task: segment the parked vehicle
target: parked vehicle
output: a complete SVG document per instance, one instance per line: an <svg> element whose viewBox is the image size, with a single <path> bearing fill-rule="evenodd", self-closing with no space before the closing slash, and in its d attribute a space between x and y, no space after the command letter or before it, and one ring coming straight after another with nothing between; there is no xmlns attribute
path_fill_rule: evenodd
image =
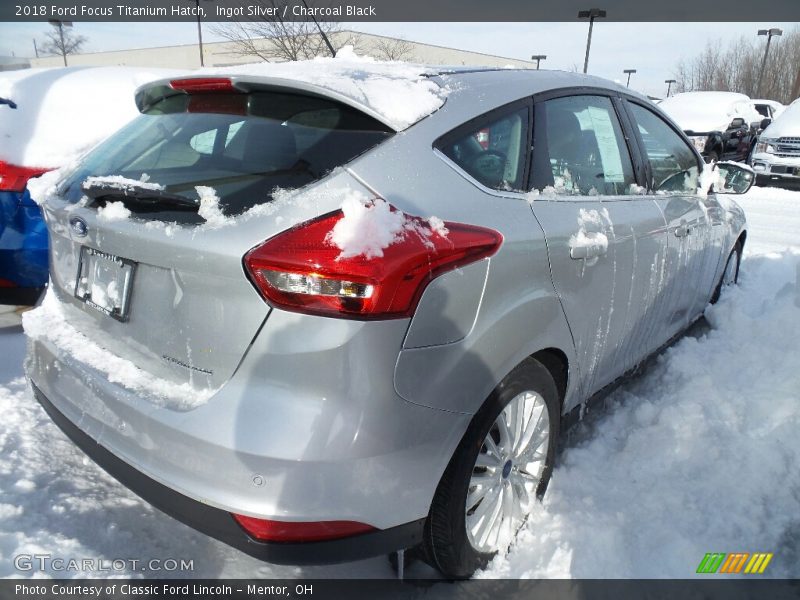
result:
<svg viewBox="0 0 800 600"><path fill-rule="evenodd" d="M768 124L758 112L752 102L746 95L729 92L683 92L670 97L659 103L659 107L681 127L697 149L709 161L729 160L733 161L746 162L755 143L760 130Z"/></svg>
<svg viewBox="0 0 800 600"><path fill-rule="evenodd" d="M752 155L751 163L756 173L759 184L776 183L780 185L794 185L800 183L800 101L795 100L781 115L779 119L770 124L762 133Z"/></svg>
<svg viewBox="0 0 800 600"><path fill-rule="evenodd" d="M136 116L138 112L132 99L133 93L140 84L178 72L164 69L140 69L125 67L103 68L73 68L59 69L31 69L0 74L0 136L3 140L0 150L0 306L0 326L19 323L19 313L37 302L48 280L48 235L39 207L32 199L27 188L28 181L50 170L64 165Z"/></svg>
<svg viewBox="0 0 800 600"><path fill-rule="evenodd" d="M758 112L763 118L767 118L771 120L774 120L785 110L786 106L779 102L767 99L754 99L753 102L754 106Z"/></svg>
<svg viewBox="0 0 800 600"><path fill-rule="evenodd" d="M677 126L645 98L599 78L563 72L502 69L403 72L367 62L333 72L330 61L292 64L293 73L319 73L293 82L269 69L152 83L136 93L142 115L91 153L59 183L44 208L50 232L53 283L42 307L25 318L31 340L28 372L37 398L56 423L93 459L146 500L193 527L260 559L290 563L338 562L411 547L447 577L466 577L507 546L548 487L562 420L574 417L587 398L611 385L691 325L725 285L735 283L746 235L743 210L717 193L742 193L752 185L752 170L723 164L715 193L697 193L704 161Z"/></svg>

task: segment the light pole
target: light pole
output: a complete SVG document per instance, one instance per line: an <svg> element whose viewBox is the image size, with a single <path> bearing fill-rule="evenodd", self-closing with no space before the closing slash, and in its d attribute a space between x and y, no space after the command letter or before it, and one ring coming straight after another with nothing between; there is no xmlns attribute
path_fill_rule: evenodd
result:
<svg viewBox="0 0 800 600"><path fill-rule="evenodd" d="M589 19L589 27L587 41L586 52L583 73L587 73L593 26L594 20L597 18L605 18L607 14L605 10L594 8L592 9L579 11L578 16L579 19Z"/></svg>
<svg viewBox="0 0 800 600"><path fill-rule="evenodd" d="M757 95L761 97L761 87L763 76L767 61L772 36L782 36L782 30L778 28L771 28L768 30L764 29L758 30L757 34L760 36L765 35L768 37L764 56L759 74L757 86Z"/></svg>
<svg viewBox="0 0 800 600"><path fill-rule="evenodd" d="M629 87L631 76L633 74L637 72L637 70L635 69L627 69L623 70L623 73L627 74L627 80L626 87Z"/></svg>
<svg viewBox="0 0 800 600"><path fill-rule="evenodd" d="M198 39L200 59L200 66L203 67L204 65L203 45L202 36L201 19L200 0L189 0L190 2L194 1L196 5Z"/></svg>
<svg viewBox="0 0 800 600"><path fill-rule="evenodd" d="M675 79L669 79L664 81L668 84L668 87L666 97L668 98L670 94L671 86L673 83L677 83Z"/></svg>
<svg viewBox="0 0 800 600"><path fill-rule="evenodd" d="M65 67L68 66L67 61L67 54L65 46L63 27L72 27L73 23L69 21L63 21L55 19L48 21L50 25L58 29L59 33L60 41L60 48L62 52L63 61ZM38 57L38 50L37 55Z"/></svg>
<svg viewBox="0 0 800 600"><path fill-rule="evenodd" d="M539 70L540 66L540 61L547 59L547 55L532 55L530 60L536 60L536 70Z"/></svg>

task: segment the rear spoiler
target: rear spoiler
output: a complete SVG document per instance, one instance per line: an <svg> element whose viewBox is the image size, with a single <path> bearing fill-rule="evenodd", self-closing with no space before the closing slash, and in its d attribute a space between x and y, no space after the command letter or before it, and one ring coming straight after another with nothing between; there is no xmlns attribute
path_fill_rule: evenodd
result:
<svg viewBox="0 0 800 600"><path fill-rule="evenodd" d="M164 79L151 82L138 88L135 93L135 100L138 110L143 113L162 100L178 95L207 94L231 94L264 91L291 93L332 100L354 108L396 131L404 129L390 119L376 111L371 107L349 96L317 84L283 78L245 76L213 77L199 76L176 79Z"/></svg>

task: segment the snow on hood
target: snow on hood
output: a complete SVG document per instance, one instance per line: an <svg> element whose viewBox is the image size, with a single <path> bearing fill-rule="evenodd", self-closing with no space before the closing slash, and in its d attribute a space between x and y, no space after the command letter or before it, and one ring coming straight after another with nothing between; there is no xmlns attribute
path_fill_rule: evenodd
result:
<svg viewBox="0 0 800 600"><path fill-rule="evenodd" d="M54 168L67 164L77 155L87 150L124 125L138 114L134 99L134 89L150 81L179 74L177 70L124 67L104 67L92 68L71 67L47 69L31 69L0 75L0 97L13 100L17 105L17 110L0 104L0 160L20 166Z"/></svg>
<svg viewBox="0 0 800 600"><path fill-rule="evenodd" d="M396 61L379 61L370 57L356 55L351 46L346 46L337 52L337 57L318 57L312 60L277 63L257 63L224 68L204 69L197 71L198 75L256 76L296 81L326 89L341 95L372 112L388 125L399 131L407 128L442 106L448 91L426 76L437 73L437 69L427 66Z"/></svg>
<svg viewBox="0 0 800 600"><path fill-rule="evenodd" d="M659 107L679 125L682 130L698 132L725 131L733 118L739 117L744 118L746 123L760 122L762 118L746 95L729 92L685 92L670 97L659 103Z"/></svg>
<svg viewBox="0 0 800 600"><path fill-rule="evenodd" d="M760 136L764 139L777 139L783 137L800 137L800 102L795 101L784 110L764 131Z"/></svg>

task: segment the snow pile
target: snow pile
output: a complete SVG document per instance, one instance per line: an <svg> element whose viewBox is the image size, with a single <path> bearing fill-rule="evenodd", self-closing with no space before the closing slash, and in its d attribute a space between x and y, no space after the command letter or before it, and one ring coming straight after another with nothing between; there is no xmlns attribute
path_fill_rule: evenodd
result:
<svg viewBox="0 0 800 600"><path fill-rule="evenodd" d="M481 577L565 577L588 578L627 577L692 577L705 552L766 551L776 553L766 574L775 578L800 575L800 470L800 352L795 351L800 339L800 247L793 251L750 257L743 262L739 287L726 289L720 302L705 312L712 329L684 338L662 355L641 379L630 383L607 399L608 409L581 425L576 435L585 439L566 451L556 469L542 505L532 515L508 557L498 557Z"/></svg>
<svg viewBox="0 0 800 600"><path fill-rule="evenodd" d="M206 69L201 71L204 77L211 74L260 76L298 81L322 87L347 97L372 110L396 130L403 130L441 107L449 90L439 86L425 75L435 73L435 69L426 66L397 61L378 61L372 58L357 56L349 45L338 51L336 58L318 57L312 60L278 63L261 63L216 69Z"/></svg>
<svg viewBox="0 0 800 600"><path fill-rule="evenodd" d="M351 189L345 196L341 208L344 216L334 226L326 239L342 251L336 259L343 259L363 256L368 259L382 257L384 249L401 240L410 234L418 235L428 246L433 247L431 237L435 234L446 238L448 231L443 221L436 217L430 217L427 221L406 215L381 199L369 201L365 195Z"/></svg>
<svg viewBox="0 0 800 600"><path fill-rule="evenodd" d="M122 202L109 202L104 206L99 207L98 212L98 220L108 222L124 220L130 217L131 211L127 208L126 208Z"/></svg>
<svg viewBox="0 0 800 600"><path fill-rule="evenodd" d="M98 345L77 330L70 324L66 312L68 308L57 299L52 291L48 291L41 306L23 314L23 326L26 334L33 339L37 339L51 343L62 352L104 374L110 382L119 384L132 392L143 395L159 406L180 410L189 410L206 402L217 391L210 389L197 390L188 383L177 384L158 378L142 370L130 361L114 355ZM98 290L98 294L105 296L107 291L113 294L113 290Z"/></svg>
<svg viewBox="0 0 800 600"><path fill-rule="evenodd" d="M687 92L676 94L660 102L659 107L669 116L685 131L693 131L699 133L707 133L713 131L725 131L734 118L743 118L748 125L753 122L760 122L763 118L756 110L750 99L746 95L732 92L705 91L701 92Z"/></svg>
<svg viewBox="0 0 800 600"><path fill-rule="evenodd" d="M96 68L71 67L48 69L33 69L17 72L14 76L0 75L0 97L9 98L19 106L14 111L7 106L0 106L0 159L16 165L47 168L60 167L99 142L138 115L134 99L134 89L148 82L178 74L176 70L126 67L102 67Z"/></svg>
<svg viewBox="0 0 800 600"><path fill-rule="evenodd" d="M220 199L214 188L206 186L196 186L196 190L199 196L200 202L200 206L197 213L206 220L206 226L212 228L216 228L228 225L232 223L233 219L225 216L219 206Z"/></svg>

